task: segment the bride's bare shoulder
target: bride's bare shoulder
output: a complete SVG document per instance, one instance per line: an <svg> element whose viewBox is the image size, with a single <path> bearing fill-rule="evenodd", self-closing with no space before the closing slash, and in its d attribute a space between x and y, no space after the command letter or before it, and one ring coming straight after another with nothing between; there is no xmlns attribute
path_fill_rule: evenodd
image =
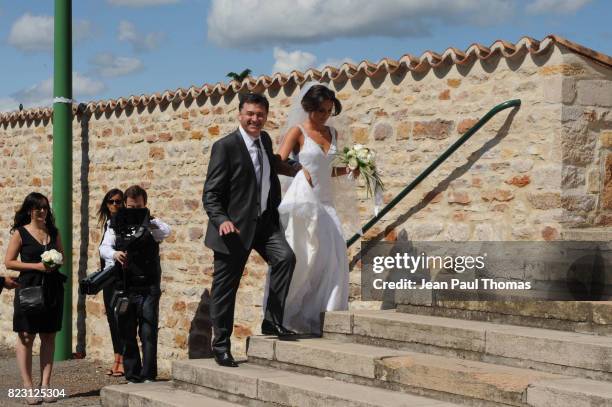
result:
<svg viewBox="0 0 612 407"><path fill-rule="evenodd" d="M298 140L300 140L303 136L302 130L299 126L296 126L292 127L287 131L285 135L285 139Z"/></svg>
<svg viewBox="0 0 612 407"><path fill-rule="evenodd" d="M289 155L291 152L298 153L303 145L304 139L302 132L298 126L296 126L288 129L282 138L280 144L279 151L281 151L281 156L283 156L283 153Z"/></svg>
<svg viewBox="0 0 612 407"><path fill-rule="evenodd" d="M292 127L288 130L288 134L291 133L302 134L302 130L300 126L297 125Z"/></svg>

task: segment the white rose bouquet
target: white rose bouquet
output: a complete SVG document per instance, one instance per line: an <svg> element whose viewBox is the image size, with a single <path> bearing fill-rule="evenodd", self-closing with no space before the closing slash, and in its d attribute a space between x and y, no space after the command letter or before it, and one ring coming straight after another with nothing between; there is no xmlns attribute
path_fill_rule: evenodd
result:
<svg viewBox="0 0 612 407"><path fill-rule="evenodd" d="M384 186L376 167L374 151L361 144L356 144L351 148L345 147L342 153L338 154L337 158L337 162L346 166L352 171L359 169L359 172L365 181L367 196L375 196L378 191L384 190Z"/></svg>
<svg viewBox="0 0 612 407"><path fill-rule="evenodd" d="M61 266L63 263L63 257L61 253L54 249L43 252L41 256L42 261L47 267L51 268Z"/></svg>

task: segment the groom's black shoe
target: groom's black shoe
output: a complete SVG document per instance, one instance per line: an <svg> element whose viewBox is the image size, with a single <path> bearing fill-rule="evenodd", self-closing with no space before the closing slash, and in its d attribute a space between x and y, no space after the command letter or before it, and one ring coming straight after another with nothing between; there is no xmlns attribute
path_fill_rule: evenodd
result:
<svg viewBox="0 0 612 407"><path fill-rule="evenodd" d="M263 335L272 335L280 337L286 337L296 335L296 333L286 328L279 324L264 319L261 326L261 330Z"/></svg>
<svg viewBox="0 0 612 407"><path fill-rule="evenodd" d="M225 352L215 352L213 351L214 358L217 364L221 366L230 367L238 367L238 365L229 351Z"/></svg>

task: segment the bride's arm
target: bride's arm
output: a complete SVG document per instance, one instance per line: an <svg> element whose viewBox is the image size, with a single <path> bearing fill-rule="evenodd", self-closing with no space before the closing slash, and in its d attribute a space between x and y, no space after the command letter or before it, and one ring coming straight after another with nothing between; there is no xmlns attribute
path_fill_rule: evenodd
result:
<svg viewBox="0 0 612 407"><path fill-rule="evenodd" d="M290 129L284 138L283 142L279 149L279 153L276 154L277 160L276 167L279 174L294 177L300 168L296 168L288 163L287 160L291 152L295 150L299 150L299 141L301 134L298 127Z"/></svg>
<svg viewBox="0 0 612 407"><path fill-rule="evenodd" d="M347 175L351 172L349 167L333 167L332 172L332 177L337 177ZM355 170L358 171L358 170L359 169Z"/></svg>
<svg viewBox="0 0 612 407"><path fill-rule="evenodd" d="M347 166L345 167L333 167L332 170L332 177L338 177L347 175L351 173L352 173L355 178L359 176L360 175L360 171L358 166L355 170L350 171L352 170Z"/></svg>
<svg viewBox="0 0 612 407"><path fill-rule="evenodd" d="M294 151L299 151L301 132L298 127L292 127L287 133L284 138L282 143L278 151L280 156L281 160L286 161L293 150Z"/></svg>

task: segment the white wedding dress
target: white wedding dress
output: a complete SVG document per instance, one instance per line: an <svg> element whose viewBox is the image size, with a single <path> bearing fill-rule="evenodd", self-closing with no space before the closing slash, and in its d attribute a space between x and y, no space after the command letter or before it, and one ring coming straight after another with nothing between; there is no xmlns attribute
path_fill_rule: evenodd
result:
<svg viewBox="0 0 612 407"><path fill-rule="evenodd" d="M346 243L342 233L342 226L334 206L332 179L332 165L337 149L336 130L330 127L332 138L330 149L327 153L307 135L303 127L299 126L304 136L304 143L299 155L299 162L310 174L313 186L309 184L303 171L299 172L292 181L278 209L286 238L296 257L296 264L285 305L283 326L300 333L312 333L319 334L321 330L321 312L348 309L349 282L349 268Z"/></svg>

